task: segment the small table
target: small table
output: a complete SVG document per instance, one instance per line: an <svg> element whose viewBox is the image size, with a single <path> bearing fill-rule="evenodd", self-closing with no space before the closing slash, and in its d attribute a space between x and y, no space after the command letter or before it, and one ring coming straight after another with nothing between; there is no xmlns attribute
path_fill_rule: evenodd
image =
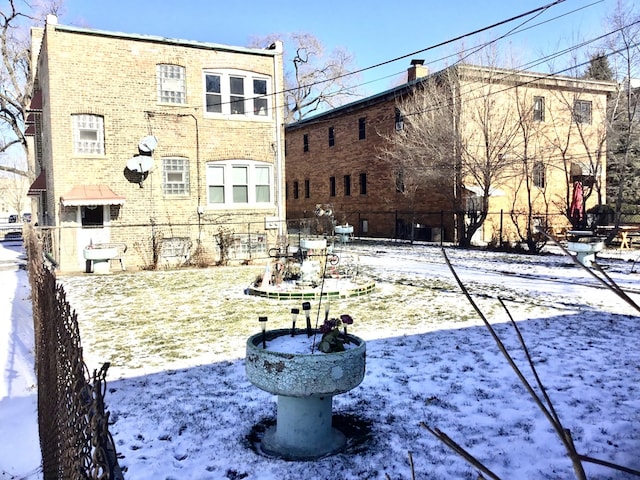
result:
<svg viewBox="0 0 640 480"><path fill-rule="evenodd" d="M640 227L636 226L628 225L622 225L617 228L617 238L621 241L620 242L619 250L627 250L631 248L632 244L632 240L629 234L635 232L640 232ZM611 226L603 226L598 229L607 232L609 232L615 229L617 227Z"/></svg>

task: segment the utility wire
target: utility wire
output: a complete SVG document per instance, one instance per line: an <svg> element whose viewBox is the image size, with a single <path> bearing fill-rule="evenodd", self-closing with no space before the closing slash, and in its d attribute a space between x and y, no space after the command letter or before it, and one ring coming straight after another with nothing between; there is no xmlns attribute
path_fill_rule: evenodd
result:
<svg viewBox="0 0 640 480"><path fill-rule="evenodd" d="M550 8L566 1L567 0L556 0L556 1L526 12L495 23L458 36L438 43L416 51L406 54L363 68L359 69L326 79L279 91L274 92L268 96L276 97L277 95L296 91L300 88L304 88L308 89L321 84L354 75L411 57L421 53L435 49L458 41L463 39L495 28L533 14L539 14L537 16ZM598 1L583 8L602 2L603 0ZM265 96L250 97L252 98L264 98ZM357 88L357 84L352 88ZM225 103L233 103L231 102L222 102Z"/></svg>

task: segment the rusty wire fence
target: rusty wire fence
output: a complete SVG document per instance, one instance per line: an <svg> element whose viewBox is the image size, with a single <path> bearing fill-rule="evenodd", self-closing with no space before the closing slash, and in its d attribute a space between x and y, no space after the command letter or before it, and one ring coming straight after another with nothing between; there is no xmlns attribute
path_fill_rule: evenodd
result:
<svg viewBox="0 0 640 480"><path fill-rule="evenodd" d="M38 419L40 444L44 480L119 480L124 478L118 463L113 440L108 430L109 413L105 408L106 373L110 364L105 364L99 369L90 374L83 360L80 335L76 314L67 301L65 292L61 285L57 284L55 274L45 266L41 240L33 228L25 228L25 244L29 260L28 266L32 297L35 341L35 366L38 386Z"/></svg>

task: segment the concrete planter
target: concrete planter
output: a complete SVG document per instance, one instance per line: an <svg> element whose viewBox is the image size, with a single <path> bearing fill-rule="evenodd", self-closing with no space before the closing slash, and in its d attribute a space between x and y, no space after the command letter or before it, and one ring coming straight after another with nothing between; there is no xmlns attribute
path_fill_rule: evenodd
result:
<svg viewBox="0 0 640 480"><path fill-rule="evenodd" d="M361 383L365 374L366 342L350 334L349 337L357 346L346 351L326 354L295 354L268 350L269 341L292 332L287 329L266 332L267 349L262 349L262 333L248 338L246 350L246 372L249 379L256 387L278 396L277 424L266 432L262 442L263 452L291 460L309 460L340 451L346 443L345 436L331 426L333 396L349 391ZM301 340L307 340L307 334L302 329L298 335Z"/></svg>
<svg viewBox="0 0 640 480"><path fill-rule="evenodd" d="M604 248L604 240L590 240L588 241L567 241L567 250L576 254L577 260L585 266L590 267L595 260L595 255Z"/></svg>
<svg viewBox="0 0 640 480"><path fill-rule="evenodd" d="M321 250L327 248L327 243L326 239L300 239L300 248L307 250Z"/></svg>
<svg viewBox="0 0 640 480"><path fill-rule="evenodd" d="M339 225L335 226L334 230L338 238L341 243L347 243L351 235L354 231L354 226L346 224L344 225Z"/></svg>
<svg viewBox="0 0 640 480"><path fill-rule="evenodd" d="M335 233L338 234L352 234L354 230L354 226L346 224L348 225L339 225L335 226Z"/></svg>

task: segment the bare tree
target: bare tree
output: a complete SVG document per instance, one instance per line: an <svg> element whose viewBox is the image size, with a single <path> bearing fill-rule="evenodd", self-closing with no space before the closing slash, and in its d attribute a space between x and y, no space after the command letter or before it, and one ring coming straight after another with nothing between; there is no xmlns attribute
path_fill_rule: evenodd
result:
<svg viewBox="0 0 640 480"><path fill-rule="evenodd" d="M30 26L42 25L42 20L48 13L58 13L61 8L62 0L45 0L32 4L15 0L7 0L0 10L0 49L3 61L0 67L0 152L14 152L18 149L17 156L26 159L27 142L25 134L25 122L27 113L33 94L33 79L31 73ZM28 168L20 168L15 165L1 164L0 170L28 178L31 176Z"/></svg>
<svg viewBox="0 0 640 480"><path fill-rule="evenodd" d="M450 185L456 178L455 172L457 153L460 149L457 129L452 119L455 115L449 89L452 84L455 70L447 69L426 78L405 96L397 99L396 106L398 120L395 131L391 133L377 132L385 139L384 146L378 154L379 159L387 164L390 175L389 181L395 183L395 191L403 196L412 214L410 239L414 240L415 211L420 201L431 192L438 191L433 185ZM450 195L449 200L453 202L454 198Z"/></svg>
<svg viewBox="0 0 640 480"><path fill-rule="evenodd" d="M547 172L552 163L543 134L542 110L545 106L531 102L532 94L526 86L515 86L515 105L517 109L518 136L513 145L514 151L507 154L514 157L514 193L510 215L519 241L526 244L529 252L538 253L546 245L546 237L540 232L540 228L546 231L550 228L548 218L550 204L547 191Z"/></svg>
<svg viewBox="0 0 640 480"><path fill-rule="evenodd" d="M505 71L491 67L477 67L459 64L432 75L426 79L398 105L405 119L405 129L399 134L386 136L387 146L380 157L390 159L395 167L397 177L401 174L401 187L406 197L414 203L421 189L428 189L434 185L452 185L448 192L453 209L457 212L458 241L463 246L470 245L475 232L481 228L489 213L489 198L499 186L513 175L513 159L505 154L510 150L518 132L517 113L511 101L505 100L511 89L505 87Z"/></svg>
<svg viewBox="0 0 640 480"><path fill-rule="evenodd" d="M29 181L27 177L20 175L14 175L7 179L6 188L4 189L3 196L12 209L13 209L19 214L24 213L27 203L26 196L29 186Z"/></svg>
<svg viewBox="0 0 640 480"><path fill-rule="evenodd" d="M354 69L354 59L351 53L343 48L336 48L327 54L324 45L314 35L307 33L290 33L286 34L271 34L265 37L252 40L251 44L255 46L265 46L277 39L284 40L284 55L291 68L285 68L285 84L286 122L291 123L328 108L333 108L343 104L351 98L358 96L358 91L356 86L359 76L351 73Z"/></svg>
<svg viewBox="0 0 640 480"><path fill-rule="evenodd" d="M614 75L619 84L618 90L610 101L609 162L608 174L615 189L610 197L614 202L614 210L615 226L619 228L626 199L637 200L638 179L640 175L640 106L638 101L640 86L633 86L633 79L640 77L640 13L633 2L627 3L619 0L614 11L605 19L611 30L616 32L609 42L608 49ZM617 233L614 229L609 239L614 238Z"/></svg>
<svg viewBox="0 0 640 480"><path fill-rule="evenodd" d="M511 151L519 133L518 112L515 106L513 85L514 79L513 72L492 67L475 67L465 66L465 78L460 83L466 85L461 94L465 131L463 135L465 140L461 157L462 175L467 190L474 187L480 192L475 197L477 208L476 214L468 215L466 221L467 225L461 240L463 246L469 245L475 232L482 226L488 216L490 197L499 186L511 180L514 174L513 165L514 159L506 153Z"/></svg>

